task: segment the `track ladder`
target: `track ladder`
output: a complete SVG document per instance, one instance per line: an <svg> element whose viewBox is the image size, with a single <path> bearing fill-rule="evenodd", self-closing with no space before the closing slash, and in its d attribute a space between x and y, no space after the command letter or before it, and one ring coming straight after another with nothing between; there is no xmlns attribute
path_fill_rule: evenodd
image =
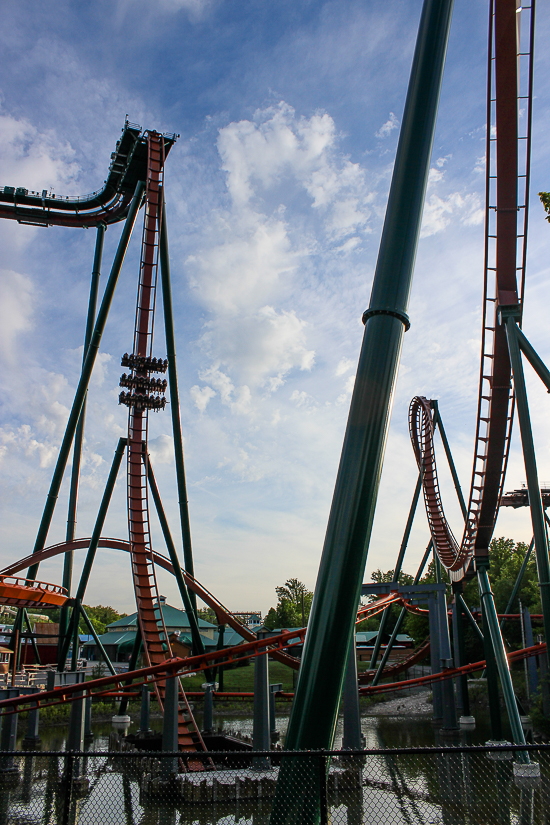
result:
<svg viewBox="0 0 550 825"><path fill-rule="evenodd" d="M533 68L534 3L521 6L521 0L492 0L490 14L489 57L487 105L485 254L481 360L475 449L466 528L463 543L469 543L477 558L485 555L492 535L506 474L514 410L514 395L505 329L498 317L499 307L523 304L527 244Z"/></svg>
<svg viewBox="0 0 550 825"><path fill-rule="evenodd" d="M147 459L148 410L162 410L166 404L163 394L166 388L166 382L151 376L166 371L167 362L152 357L152 346L159 248L159 230L161 217L164 152L164 138L156 132L148 132L147 182L133 353L123 355L122 365L130 368L130 374L121 376L121 385L129 390L120 394L119 400L129 407L127 466L128 513L132 574L145 657L148 665L157 665L173 656L162 614L152 553L149 519L147 474L146 464ZM180 752L195 752L205 748L180 682L179 691L185 710L180 709L178 716L178 739ZM159 706L163 710L165 695L165 679L154 683ZM200 760L187 762L189 770L203 770L204 766Z"/></svg>

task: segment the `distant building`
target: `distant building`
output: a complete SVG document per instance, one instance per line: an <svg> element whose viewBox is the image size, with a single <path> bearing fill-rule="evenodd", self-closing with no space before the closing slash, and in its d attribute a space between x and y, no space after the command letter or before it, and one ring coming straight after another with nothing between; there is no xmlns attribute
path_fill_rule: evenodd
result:
<svg viewBox="0 0 550 825"><path fill-rule="evenodd" d="M135 612L108 625L105 632L99 638L112 662L129 662L134 645L139 615ZM177 643L178 655L182 655L185 650L191 651L191 629L189 620L185 611L174 607L166 603L165 597L160 596L160 609L157 603L156 608L160 626L160 610L162 611L162 615L169 639ZM198 618L199 630L204 642L206 650L215 649L217 641L217 626ZM98 661L101 657L95 643L91 642L84 645L82 653L84 658Z"/></svg>
<svg viewBox="0 0 550 825"><path fill-rule="evenodd" d="M232 613L236 618L241 620L249 629L255 630L262 625L262 616L261 611L239 611Z"/></svg>

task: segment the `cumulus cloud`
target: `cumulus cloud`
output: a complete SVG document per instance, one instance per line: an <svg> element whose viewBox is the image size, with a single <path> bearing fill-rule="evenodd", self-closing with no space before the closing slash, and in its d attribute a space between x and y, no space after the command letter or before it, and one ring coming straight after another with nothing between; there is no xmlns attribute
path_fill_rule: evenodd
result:
<svg viewBox="0 0 550 825"><path fill-rule="evenodd" d="M24 118L19 119L11 115L0 113L0 161L4 183L16 186L26 186L27 188L55 190L75 179L79 172L79 167L74 158L75 152L69 143L58 138L54 130L40 131Z"/></svg>
<svg viewBox="0 0 550 825"><path fill-rule="evenodd" d="M292 249L286 227L282 221L275 219L267 219L260 215L248 213L223 222L219 229L217 243L188 258L187 263L191 270L191 283L202 304L208 309L217 313L236 313L253 307L268 300L281 289L285 275L297 267L301 252Z"/></svg>
<svg viewBox="0 0 550 825"><path fill-rule="evenodd" d="M483 222L484 216L484 210L478 196L474 194L463 195L455 191L446 197L441 197L434 193L425 201L421 233L421 237L428 237L444 230L452 220L458 220L465 225L477 225Z"/></svg>
<svg viewBox="0 0 550 825"><path fill-rule="evenodd" d="M0 352L3 358L11 360L14 356L17 338L20 333L30 329L34 304L34 290L31 280L25 275L9 270L0 270Z"/></svg>
<svg viewBox="0 0 550 825"><path fill-rule="evenodd" d="M241 316L237 319L231 316L209 322L200 342L203 349L215 361L224 365L231 371L239 375L241 380L252 386L267 386L271 389L276 389L283 384L286 376L292 369L311 370L314 364L315 352L307 348L306 337L306 323L297 317L294 311L277 311L271 306L264 306L255 313ZM223 400L226 390L218 387Z"/></svg>
<svg viewBox="0 0 550 825"><path fill-rule="evenodd" d="M201 413L203 413L211 399L217 394L210 386L200 387L197 385L193 385L190 390L190 394L196 406Z"/></svg>
<svg viewBox="0 0 550 825"><path fill-rule="evenodd" d="M383 139L389 136L393 130L398 129L399 122L397 118L393 112L390 112L389 118L380 128L374 135L378 138Z"/></svg>
<svg viewBox="0 0 550 825"><path fill-rule="evenodd" d="M249 204L272 187L281 184L282 180L291 179L311 197L313 207L326 210L329 229L339 235L348 234L366 223L370 215L368 204L372 202L373 194L369 190L363 168L338 152L338 137L333 119L326 113L317 113L308 118L298 117L294 109L283 101L277 106L256 111L253 121L245 120L232 123L220 130L218 141L218 149L227 178L227 186L234 205ZM345 217L338 217L338 213L344 213Z"/></svg>
<svg viewBox="0 0 550 825"><path fill-rule="evenodd" d="M161 464L168 464L174 460L173 438L165 434L161 434L160 436L148 440L148 448L151 458L152 466L154 467Z"/></svg>
<svg viewBox="0 0 550 825"><path fill-rule="evenodd" d="M337 366L335 374L337 377L343 375L350 370L353 366L353 362L348 358L344 358L340 360Z"/></svg>

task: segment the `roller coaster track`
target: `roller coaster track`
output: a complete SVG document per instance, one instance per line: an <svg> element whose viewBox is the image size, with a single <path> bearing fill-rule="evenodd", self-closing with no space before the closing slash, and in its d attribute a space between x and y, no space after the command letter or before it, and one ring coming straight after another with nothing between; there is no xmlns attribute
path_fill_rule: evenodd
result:
<svg viewBox="0 0 550 825"><path fill-rule="evenodd" d="M479 560L487 556L503 489L509 452L514 409L514 394L511 381L511 368L505 329L499 321L499 308L523 304L527 242L533 65L534 5L520 9L515 0L492 0L490 12L487 112L485 241L481 357L474 457L467 516L463 536L459 545L446 522L439 493L433 443L433 424L429 402L423 398L413 398L409 412L410 431L418 466L424 474L424 495L429 524L437 553L453 581L461 581L473 557ZM520 18L526 14L528 19L527 51L521 51ZM519 135L519 105L526 106L525 134ZM525 89L520 88L520 81L525 77ZM525 66L520 77L520 63Z"/></svg>
<svg viewBox="0 0 550 825"><path fill-rule="evenodd" d="M66 589L60 586L37 581L30 582L26 579L15 578L7 575L0 575L0 603L20 608L43 606L59 607L65 604L68 598Z"/></svg>
<svg viewBox="0 0 550 825"><path fill-rule="evenodd" d="M238 633L247 641L256 641L256 635L244 625L209 591L183 568L180 568L186 585L190 589L215 612L219 624L226 624ZM0 576L12 576L35 562L39 564L51 558L76 550L89 548L91 538L82 538L49 546L20 560L1 571ZM109 537L100 537L98 544L98 548L121 550L130 553L130 545L128 541ZM171 560L149 548L146 555L155 564L173 575L174 569ZM274 651L271 655L278 661L296 670L299 669L300 660L281 651Z"/></svg>
<svg viewBox="0 0 550 825"><path fill-rule="evenodd" d="M127 454L127 492L129 535L132 575L145 658L149 666L154 666L173 656L161 609L150 538L147 469L143 459L147 454L148 417L149 409L164 409L165 400L162 396L167 383L150 377L152 373L166 370L166 362L152 357L155 304L158 267L164 160L164 137L156 132L145 132L148 148L144 219L133 350L131 355L124 354L122 362L131 372L122 376L121 385L129 390L120 394L119 401L129 407ZM193 731L188 727L182 708L178 712L178 739L180 751L195 752L198 744L205 749L180 683L180 694L192 722ZM164 707L165 691L165 680L157 680L154 685L160 709ZM201 762L189 764L200 770L203 766Z"/></svg>
<svg viewBox="0 0 550 825"><path fill-rule="evenodd" d="M44 190L36 192L23 187L0 186L0 217L15 220L22 224L41 226L53 225L79 227L93 227L102 224L112 224L125 218L138 181L146 179L148 143L146 134L141 132L141 127L126 121L121 136L112 155L107 179L103 188L91 194L80 197L60 196ZM178 135L163 135L164 153L166 156Z"/></svg>

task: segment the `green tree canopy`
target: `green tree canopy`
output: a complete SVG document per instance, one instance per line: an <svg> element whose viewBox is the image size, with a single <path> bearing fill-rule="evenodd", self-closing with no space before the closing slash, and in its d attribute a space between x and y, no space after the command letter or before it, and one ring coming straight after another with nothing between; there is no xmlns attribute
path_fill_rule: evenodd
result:
<svg viewBox="0 0 550 825"><path fill-rule="evenodd" d="M264 621L265 626L271 629L282 627L300 627L307 623L313 598L313 593L307 589L306 585L295 578L286 580L285 585L274 587L278 598L277 606L269 609Z"/></svg>
<svg viewBox="0 0 550 825"><path fill-rule="evenodd" d="M538 194L546 212L548 213L546 218L550 223L550 192L539 192Z"/></svg>

